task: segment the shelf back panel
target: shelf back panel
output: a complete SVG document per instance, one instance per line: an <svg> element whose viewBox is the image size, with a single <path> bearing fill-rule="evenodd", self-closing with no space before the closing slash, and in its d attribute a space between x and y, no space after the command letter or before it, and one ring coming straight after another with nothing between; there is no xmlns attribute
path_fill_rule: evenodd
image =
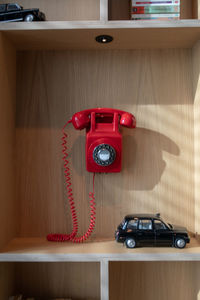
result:
<svg viewBox="0 0 200 300"><path fill-rule="evenodd" d="M67 263L61 262L59 263L16 263L15 269L16 287L16 292L22 294L27 297L34 297L37 299L45 299L64 298L81 299L100 300L100 267L99 263L90 262L86 263L82 262L75 263L71 262Z"/></svg>
<svg viewBox="0 0 200 300"><path fill-rule="evenodd" d="M15 293L15 285L14 280L15 282L14 275L14 263L2 262L0 264L0 300L10 299L8 298Z"/></svg>
<svg viewBox="0 0 200 300"><path fill-rule="evenodd" d="M159 299L168 300L168 299L175 300L198 300L200 295L200 283L199 279L200 275L200 262L111 262L109 265L110 300L130 299L135 298L143 300L145 299L152 300L161 300Z"/></svg>
<svg viewBox="0 0 200 300"><path fill-rule="evenodd" d="M96 174L95 183L95 191L97 207L97 222L94 237L107 237L112 238L117 225L121 222L124 215L136 212L159 213L169 222L186 226L193 233L195 229L194 172L194 126L192 81L191 77L192 69L191 50L183 49L170 50L102 51L35 51L18 53L17 110L16 132L17 146L16 155L17 177L17 201L20 207L20 237L43 236L51 232L71 232L71 218L66 196L64 196L64 175L61 144L61 129L74 112L93 107L111 107L125 110L135 114L137 121L137 128L133 130L122 128L123 142L123 167L121 173L111 174ZM92 174L85 171L85 132L74 130L70 124L66 130L69 135L68 141L74 196L78 214L80 234L87 230L89 222L89 193L92 189Z"/></svg>

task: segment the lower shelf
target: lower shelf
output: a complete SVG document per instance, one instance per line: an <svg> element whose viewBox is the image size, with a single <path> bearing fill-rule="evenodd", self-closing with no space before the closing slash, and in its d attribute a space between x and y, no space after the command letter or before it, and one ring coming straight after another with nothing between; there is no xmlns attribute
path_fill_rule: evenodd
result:
<svg viewBox="0 0 200 300"><path fill-rule="evenodd" d="M109 300L134 299L147 300L200 300L200 262L110 262L109 267L109 293L110 295Z"/></svg>
<svg viewBox="0 0 200 300"><path fill-rule="evenodd" d="M73 300L120 300L124 299L157 300L198 300L200 296L200 262L188 261L153 261L149 262L145 261L122 261L118 262L114 261L110 261L107 270L102 275L102 263L94 262L0 262L0 300L6 300L10 295L22 294L26 297L34 297L38 300L49 300L56 297L61 298L67 297Z"/></svg>
<svg viewBox="0 0 200 300"><path fill-rule="evenodd" d="M21 294L26 298L30 298L34 297L34 299L48 300L58 298L69 298L73 300L83 299L98 300L100 299L100 264L93 262L73 262L75 263L69 262L65 263L57 262L49 263L45 262L35 263L0 263L0 299L5 300L14 295Z"/></svg>
<svg viewBox="0 0 200 300"><path fill-rule="evenodd" d="M108 240L104 241L87 242L82 244L48 242L45 238L15 238L7 246L0 251L0 261L74 261L100 261L103 259L124 261L128 260L141 261L161 261L200 260L200 242L196 239L192 237L190 244L186 246L186 248L182 250L171 247L145 247L133 249L127 249L123 244Z"/></svg>

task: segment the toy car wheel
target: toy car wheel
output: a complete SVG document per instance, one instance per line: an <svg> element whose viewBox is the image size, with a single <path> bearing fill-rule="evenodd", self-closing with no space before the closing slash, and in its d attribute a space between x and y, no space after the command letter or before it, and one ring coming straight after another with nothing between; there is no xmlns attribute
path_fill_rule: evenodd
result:
<svg viewBox="0 0 200 300"><path fill-rule="evenodd" d="M175 241L175 247L181 249L182 249L186 246L186 242L184 238L177 238Z"/></svg>
<svg viewBox="0 0 200 300"><path fill-rule="evenodd" d="M134 238L127 238L125 242L127 248L135 248L136 246L136 242Z"/></svg>
<svg viewBox="0 0 200 300"><path fill-rule="evenodd" d="M34 20L34 16L35 15L29 14L25 16L24 21L27 22L32 22Z"/></svg>

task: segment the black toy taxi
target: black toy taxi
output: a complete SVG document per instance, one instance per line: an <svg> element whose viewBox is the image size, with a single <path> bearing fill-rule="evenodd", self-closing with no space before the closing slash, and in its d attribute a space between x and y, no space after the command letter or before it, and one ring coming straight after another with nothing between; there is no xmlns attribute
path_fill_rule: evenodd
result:
<svg viewBox="0 0 200 300"><path fill-rule="evenodd" d="M186 228L178 226L173 225L165 222L160 218L160 214L153 215L149 214L134 214L132 215L127 215L122 222L118 227L115 233L115 238L117 242L121 242L125 244L127 248L134 248L137 246L173 246L177 248L183 249L190 240L188 233Z"/></svg>
<svg viewBox="0 0 200 300"><path fill-rule="evenodd" d="M38 8L28 9L23 9L23 7L16 3L7 3L5 4L0 4L0 22L9 22L24 21L28 22L37 21L43 21L45 20L45 16L44 13L40 12Z"/></svg>

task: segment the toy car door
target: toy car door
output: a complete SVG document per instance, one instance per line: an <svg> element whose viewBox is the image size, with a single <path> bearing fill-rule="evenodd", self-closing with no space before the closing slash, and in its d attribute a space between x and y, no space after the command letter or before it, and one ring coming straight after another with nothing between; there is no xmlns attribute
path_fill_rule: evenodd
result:
<svg viewBox="0 0 200 300"><path fill-rule="evenodd" d="M155 233L153 229L152 219L140 219L139 221L137 235L137 239L140 245L153 245L154 247L155 241Z"/></svg>
<svg viewBox="0 0 200 300"><path fill-rule="evenodd" d="M172 245L173 241L173 232L169 229L165 223L160 220L154 220L154 224L155 238L156 246L167 246Z"/></svg>

